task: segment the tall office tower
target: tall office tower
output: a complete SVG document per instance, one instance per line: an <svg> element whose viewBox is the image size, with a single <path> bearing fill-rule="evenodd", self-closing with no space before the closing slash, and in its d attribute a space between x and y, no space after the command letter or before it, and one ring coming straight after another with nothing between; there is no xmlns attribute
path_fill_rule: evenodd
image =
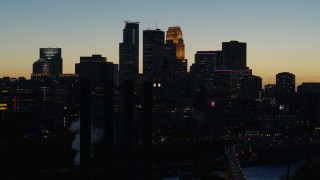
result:
<svg viewBox="0 0 320 180"><path fill-rule="evenodd" d="M243 68L245 69L234 69L231 71L230 82L230 87L231 99L236 99L240 96L241 88L241 82L244 77L251 76L252 74L252 70L248 68Z"/></svg>
<svg viewBox="0 0 320 180"><path fill-rule="evenodd" d="M192 97L198 100L199 101L196 106L199 107L202 105L207 104L203 101L206 101L214 96L213 92L214 84L213 85L215 71L216 67L216 62L222 55L221 51L197 51L195 55L195 62L190 68L190 73L192 76L193 83L192 84Z"/></svg>
<svg viewBox="0 0 320 180"><path fill-rule="evenodd" d="M125 27L123 30L123 42L119 44L119 52L120 78L120 82L124 80L133 80L135 75L138 75L139 71L139 22L125 22Z"/></svg>
<svg viewBox="0 0 320 180"><path fill-rule="evenodd" d="M47 60L43 59L40 58L40 59L33 63L33 74L48 74L50 72L49 69L49 64Z"/></svg>
<svg viewBox="0 0 320 180"><path fill-rule="evenodd" d="M154 60L153 53L155 45L159 45L164 44L164 31L162 31L159 29L152 30L148 29L143 31L143 73L146 74L152 74L152 69L153 65L152 65Z"/></svg>
<svg viewBox="0 0 320 180"><path fill-rule="evenodd" d="M155 45L154 47L153 56L152 73L154 82L155 81L161 80L162 81L167 81L171 79L174 75L175 72L174 71L176 58L175 57L175 47L171 45L167 44L162 44L164 45Z"/></svg>
<svg viewBox="0 0 320 180"><path fill-rule="evenodd" d="M195 63L193 69L194 73L201 76L201 75L203 76L214 75L215 69L219 69L217 68L217 63L219 63L222 61L222 51L197 51L195 55ZM221 64L218 64L219 65Z"/></svg>
<svg viewBox="0 0 320 180"><path fill-rule="evenodd" d="M291 73L287 72L281 72L283 73L278 73L276 76L276 93L277 103L278 105L289 106L294 104L293 100L295 92L295 75ZM286 107L285 107L286 109L288 108Z"/></svg>
<svg viewBox="0 0 320 180"><path fill-rule="evenodd" d="M287 72L281 72L283 73L278 73L276 76L276 80L277 92L280 93L282 92L287 93L294 93L295 91L295 75L291 73Z"/></svg>
<svg viewBox="0 0 320 180"><path fill-rule="evenodd" d="M66 113L67 112L76 112L72 114L78 113L80 105L80 85L79 76L76 74L61 74L63 75L59 75L59 79L58 79L55 91L56 91L55 102L56 105L61 108L65 108Z"/></svg>
<svg viewBox="0 0 320 180"><path fill-rule="evenodd" d="M183 75L187 73L187 59L185 59L185 45L184 43L182 31L180 27L178 26L174 26L176 27L169 27L167 32L166 39L166 44L170 44L175 45L176 51L175 73L178 75Z"/></svg>
<svg viewBox="0 0 320 180"><path fill-rule="evenodd" d="M80 57L80 63L75 64L75 71L79 76L81 82L82 79L86 79L90 80L91 85L90 89L91 97L90 95L91 107L91 112L92 126L96 128L100 128L100 129L104 126L105 116L104 111L105 103L104 99L105 83L106 80L114 81L114 65L110 62L106 62L107 58L100 55L93 55L86 57Z"/></svg>
<svg viewBox="0 0 320 180"><path fill-rule="evenodd" d="M236 41L232 41L228 42L223 42L222 44L223 58L226 63L227 68L230 69L245 69L246 67L246 43L244 43Z"/></svg>
<svg viewBox="0 0 320 180"><path fill-rule="evenodd" d="M102 133L103 147L103 151L106 152L103 156L105 170L110 174L106 175L112 179L112 160L110 160L108 156L112 156L113 148L113 141L109 136L114 137L113 130L113 107L114 71L115 67L113 63L107 62L107 58L100 55L91 55L93 56L80 57L80 63L75 65L75 72L79 75L81 92L80 95L81 99L80 108L80 137L81 135L80 149L81 153L84 152L80 159L80 168L82 172L81 176L90 176L91 146L91 139L96 131ZM91 127L93 128L91 133Z"/></svg>
<svg viewBox="0 0 320 180"><path fill-rule="evenodd" d="M18 82L17 89L17 111L34 112L43 112L47 111L50 112L54 112L51 110L55 108L54 101L55 93L55 89L54 85L52 81L49 77L44 74L32 74L31 80L21 81Z"/></svg>
<svg viewBox="0 0 320 180"><path fill-rule="evenodd" d="M61 48L40 48L40 59L44 59L48 61L49 65L50 72L49 72L52 76L57 77L61 74L62 74L62 69L63 63L62 65L63 60L61 56Z"/></svg>

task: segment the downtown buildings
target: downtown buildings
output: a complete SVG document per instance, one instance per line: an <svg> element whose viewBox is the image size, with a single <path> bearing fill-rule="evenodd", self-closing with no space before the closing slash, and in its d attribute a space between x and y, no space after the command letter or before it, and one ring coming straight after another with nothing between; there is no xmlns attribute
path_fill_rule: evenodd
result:
<svg viewBox="0 0 320 180"><path fill-rule="evenodd" d="M106 159L100 157L103 168L116 169L117 176L123 175L125 180L131 177L151 176L140 172L151 172L153 167L158 170L170 167L167 162L162 163L171 153L157 155L158 162L149 163L153 153L152 146L171 145L178 146L185 143L196 144L218 141L246 140L261 137L265 138L284 137L295 127L297 121L301 124L298 118L308 119L306 123L314 122L315 116L319 111L318 86L314 84L303 84L299 89L299 94L295 94L294 75L290 73L278 73L276 85L267 85L263 94L261 78L253 75L251 70L247 66L247 54L246 43L236 41L222 42L222 50L208 51L199 50L195 54L195 62L187 73L187 61L185 57L185 47L182 29L177 26L169 27L166 33L159 29L148 29L143 32L143 74L139 74L139 22L126 22L123 31L123 42L119 44L119 74L117 65L107 62L107 58L100 55L96 55L80 57L80 62L76 64L75 74L62 74L61 48L40 48L40 59L33 64L33 73L30 80L23 78L0 78L1 86L0 97L0 111L5 112L16 112L20 113L29 112L37 113L34 117L40 117L37 122L42 129L51 132L68 133L69 124L80 116L88 118L82 124L86 131L82 137L87 137L85 142L90 144L91 132L91 127L104 130L102 152L108 151ZM90 164L90 150L86 149L86 162ZM175 160L177 168L187 163ZM302 112L308 112L308 117L298 115ZM82 86L85 79L91 84ZM80 96L85 88L86 97ZM106 83L114 80L114 85ZM109 161L114 164L102 164ZM295 97L299 100L292 102ZM277 103L272 102L276 99Z"/></svg>

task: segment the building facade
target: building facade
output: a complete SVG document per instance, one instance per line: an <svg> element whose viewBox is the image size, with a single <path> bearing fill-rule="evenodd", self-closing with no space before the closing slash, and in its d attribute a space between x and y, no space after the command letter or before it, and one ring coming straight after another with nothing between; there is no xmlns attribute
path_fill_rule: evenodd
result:
<svg viewBox="0 0 320 180"><path fill-rule="evenodd" d="M174 45L176 50L175 73L177 75L185 75L187 72L187 59L185 59L185 46L182 31L180 27L179 26L175 26L173 27L169 27L166 36L166 44Z"/></svg>
<svg viewBox="0 0 320 180"><path fill-rule="evenodd" d="M61 48L40 48L40 59L44 59L44 60L48 61L49 65L50 73L52 76L57 77L61 74L63 73L63 61L61 53Z"/></svg>
<svg viewBox="0 0 320 180"><path fill-rule="evenodd" d="M125 27L123 30L123 42L119 44L119 68L120 76L120 81L125 80L130 80L134 79L134 76L138 75L139 71L139 22L125 22Z"/></svg>
<svg viewBox="0 0 320 180"><path fill-rule="evenodd" d="M146 74L152 74L153 64L154 58L153 54L154 55L153 51L156 50L155 47L157 45L163 45L164 43L164 31L159 30L161 29L150 30L152 29L148 29L143 31L143 73Z"/></svg>
<svg viewBox="0 0 320 180"><path fill-rule="evenodd" d="M228 42L224 42L222 43L223 59L225 60L227 68L230 69L244 69L247 67L246 62L246 43L235 41L232 41Z"/></svg>

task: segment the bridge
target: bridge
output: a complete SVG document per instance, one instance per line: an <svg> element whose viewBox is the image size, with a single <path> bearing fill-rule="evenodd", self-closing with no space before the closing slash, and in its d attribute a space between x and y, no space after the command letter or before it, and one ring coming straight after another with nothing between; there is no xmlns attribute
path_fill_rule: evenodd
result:
<svg viewBox="0 0 320 180"><path fill-rule="evenodd" d="M228 180L246 180L245 176L242 169L236 154L236 151L235 146L225 147L225 154L224 167L226 175Z"/></svg>

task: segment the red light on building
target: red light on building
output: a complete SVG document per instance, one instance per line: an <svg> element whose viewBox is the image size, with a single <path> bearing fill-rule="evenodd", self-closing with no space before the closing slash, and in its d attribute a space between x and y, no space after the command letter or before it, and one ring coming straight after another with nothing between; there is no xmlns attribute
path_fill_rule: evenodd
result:
<svg viewBox="0 0 320 180"><path fill-rule="evenodd" d="M216 106L216 102L213 100L211 101L210 102L210 107L213 108Z"/></svg>
<svg viewBox="0 0 320 180"><path fill-rule="evenodd" d="M14 108L14 112L16 112L17 108L17 100L16 96L14 96L13 101Z"/></svg>

